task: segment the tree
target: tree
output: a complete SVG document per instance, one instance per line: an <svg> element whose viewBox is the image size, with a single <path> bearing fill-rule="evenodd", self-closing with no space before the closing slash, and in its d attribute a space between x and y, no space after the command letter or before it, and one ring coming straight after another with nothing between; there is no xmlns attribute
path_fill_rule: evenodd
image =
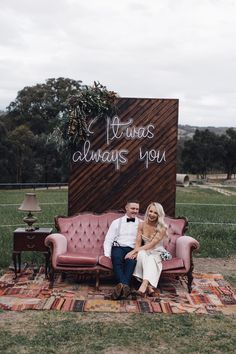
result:
<svg viewBox="0 0 236 354"><path fill-rule="evenodd" d="M177 173L184 173L182 157L182 155L184 147L184 140L180 138L177 142L177 160L176 164L177 168Z"/></svg>
<svg viewBox="0 0 236 354"><path fill-rule="evenodd" d="M38 181L49 182L51 178L56 182L66 179L60 175L67 170L62 164L68 165L64 158L62 160L63 152L59 153L56 149L55 143L51 142L47 142L47 138L63 117L68 117L68 108L67 101L69 97L77 94L81 89L81 82L67 78L47 79L46 83L40 84L30 87L26 87L19 91L15 100L11 102L7 109L7 113L4 118L5 128L8 132L8 140L9 144L8 148L3 151L0 164L3 164L3 160L9 160L9 155L11 151L10 165L11 167L10 175L4 180L10 180L20 182L27 181L28 179ZM30 161L29 156L31 156L31 163L29 168L26 168ZM7 146L5 141L4 146ZM68 177L68 172L65 176ZM34 145L34 152L32 149Z"/></svg>
<svg viewBox="0 0 236 354"><path fill-rule="evenodd" d="M34 140L34 135L30 129L26 125L21 125L8 134L8 138L12 145L12 153L13 151L11 163L15 166L15 179L16 183L21 183L26 181L28 175L31 175L34 168L33 150Z"/></svg>
<svg viewBox="0 0 236 354"><path fill-rule="evenodd" d="M233 173L235 173L236 169L236 132L233 128L229 128L231 129L226 130L226 134L221 136L222 142L222 164L224 167L224 169L227 174L227 179L231 179Z"/></svg>
<svg viewBox="0 0 236 354"><path fill-rule="evenodd" d="M6 181L11 181L11 162L10 164L11 158L11 144L8 139L8 132L4 121L1 116L0 121L0 172L1 170L0 178L0 182L3 183Z"/></svg>
<svg viewBox="0 0 236 354"><path fill-rule="evenodd" d="M207 173L213 169L218 163L219 156L221 152L220 148L219 139L215 133L211 132L207 129L203 131L197 129L192 139L193 140L188 140L184 143L184 147L182 153L183 169L187 172L195 174L200 174L204 179Z"/></svg>
<svg viewBox="0 0 236 354"><path fill-rule="evenodd" d="M15 101L11 102L7 109L9 114L9 123L12 128L18 125L25 124L35 134L48 133L52 131L60 118L64 115L68 115L67 99L71 96L77 94L81 88L81 81L78 81L66 78L52 78L45 81L47 82L30 87L26 87L19 91Z"/></svg>
<svg viewBox="0 0 236 354"><path fill-rule="evenodd" d="M36 137L34 158L35 160L35 169L34 174L37 182L47 183L52 182L58 182L58 180L65 183L68 179L69 171L69 167L68 160L64 151L58 152L57 146L54 141L48 140L47 134L42 134Z"/></svg>

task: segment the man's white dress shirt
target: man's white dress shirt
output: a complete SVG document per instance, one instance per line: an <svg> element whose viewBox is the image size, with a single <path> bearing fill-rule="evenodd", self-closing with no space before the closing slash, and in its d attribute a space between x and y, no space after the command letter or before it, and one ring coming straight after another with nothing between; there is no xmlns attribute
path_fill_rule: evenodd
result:
<svg viewBox="0 0 236 354"><path fill-rule="evenodd" d="M110 226L106 235L104 242L104 255L108 257L111 257L111 249L114 241L116 241L120 246L124 246L134 248L136 241L138 227L139 223L143 220L138 219L136 216L135 221L136 222L127 222L127 215L124 216L113 221Z"/></svg>

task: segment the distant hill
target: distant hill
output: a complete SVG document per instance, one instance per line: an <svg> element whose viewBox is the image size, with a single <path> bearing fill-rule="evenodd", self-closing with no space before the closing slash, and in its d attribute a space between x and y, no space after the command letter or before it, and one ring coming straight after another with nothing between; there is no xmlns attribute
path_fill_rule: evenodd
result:
<svg viewBox="0 0 236 354"><path fill-rule="evenodd" d="M202 127L186 125L178 125L178 139L183 139L183 140L192 138L194 134L196 129L200 130L200 131L208 129L209 131L213 132L218 135L224 134L229 127Z"/></svg>

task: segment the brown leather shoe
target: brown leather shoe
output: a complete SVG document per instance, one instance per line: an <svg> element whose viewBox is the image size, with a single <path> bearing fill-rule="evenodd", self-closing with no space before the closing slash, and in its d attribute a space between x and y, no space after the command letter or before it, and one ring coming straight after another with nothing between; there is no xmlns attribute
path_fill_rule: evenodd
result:
<svg viewBox="0 0 236 354"><path fill-rule="evenodd" d="M131 290L129 286L125 284L123 286L123 295L126 299L131 293Z"/></svg>
<svg viewBox="0 0 236 354"><path fill-rule="evenodd" d="M120 283L116 285L114 289L112 294L111 295L111 299L113 300L117 300L121 297L123 290L123 285L124 284Z"/></svg>

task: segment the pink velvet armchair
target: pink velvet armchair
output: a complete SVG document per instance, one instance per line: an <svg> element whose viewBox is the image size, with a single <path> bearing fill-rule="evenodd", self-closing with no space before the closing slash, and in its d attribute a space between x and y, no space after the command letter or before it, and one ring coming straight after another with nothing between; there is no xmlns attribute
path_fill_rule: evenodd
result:
<svg viewBox="0 0 236 354"><path fill-rule="evenodd" d="M94 273L96 277L96 287L99 287L100 274L103 272L112 272L112 264L110 258L103 255L103 242L109 226L113 220L123 215L116 212L109 212L99 215L88 213L79 214L71 217L60 216L55 218L55 224L58 232L47 236L45 243L51 250L51 263L50 276L51 286L53 286L54 276L55 272L85 272ZM192 276L193 267L192 252L199 248L199 243L194 238L184 235L187 227L187 222L186 218L174 218L166 217L165 220L168 226L168 230L170 242L166 242L165 248L172 254L173 260L163 261L163 274L172 274L178 276L187 276L188 282L188 291L191 292Z"/></svg>

